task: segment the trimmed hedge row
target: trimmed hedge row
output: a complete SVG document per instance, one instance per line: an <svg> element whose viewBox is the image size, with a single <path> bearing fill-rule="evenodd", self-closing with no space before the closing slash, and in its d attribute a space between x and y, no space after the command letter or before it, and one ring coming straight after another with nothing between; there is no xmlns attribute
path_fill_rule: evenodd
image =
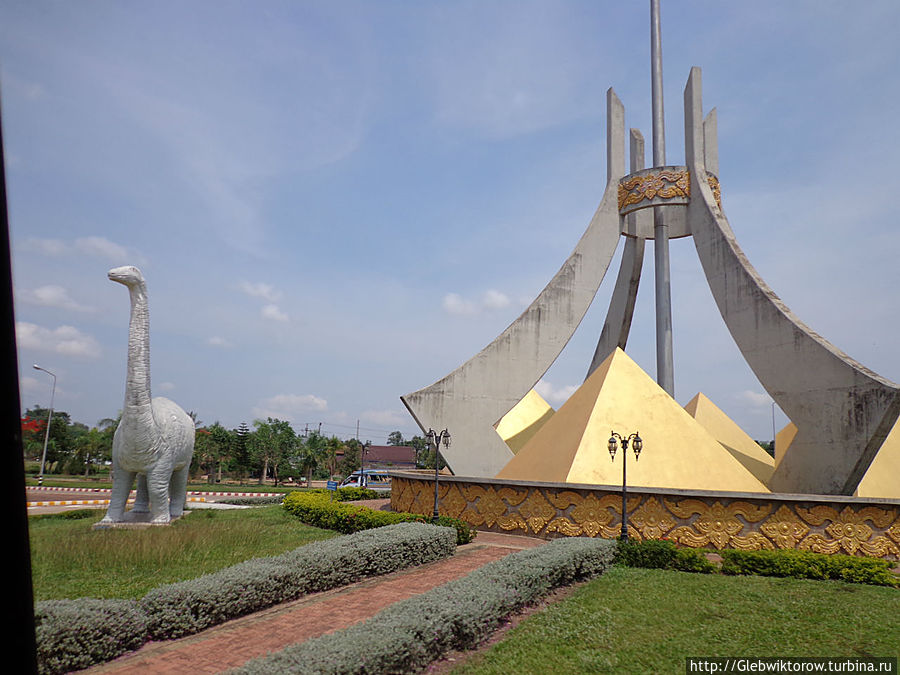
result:
<svg viewBox="0 0 900 675"><path fill-rule="evenodd" d="M306 524L343 533L349 533L404 522L431 522L431 517L417 514L378 511L338 501L331 501L326 493L308 492L294 492L283 501L283 507ZM458 545L469 543L476 537L476 530L464 521L446 516L439 516L438 525L456 528Z"/></svg>
<svg viewBox="0 0 900 675"><path fill-rule="evenodd" d="M363 578L387 573L450 556L455 550L456 533L453 529L417 523L403 523L332 539L310 543L279 556L250 560L197 579L165 585L151 591L140 601L82 599L40 602L34 607L40 672L48 675L67 672L103 662L139 647L148 639L163 640L189 635L222 622L310 593L326 590L358 581Z"/></svg>
<svg viewBox="0 0 900 675"><path fill-rule="evenodd" d="M626 566L635 567L674 570L697 573L713 573L717 572L717 566L705 557L706 551L701 549L679 548L671 541L663 540L653 540L637 541L630 539L626 541L620 541L617 549L615 562Z"/></svg>
<svg viewBox="0 0 900 675"><path fill-rule="evenodd" d="M82 669L111 660L126 652L138 649L147 641L147 617L134 600L125 600L81 598L36 602L34 614L36 635L36 646L39 674L59 674Z"/></svg>
<svg viewBox="0 0 900 675"><path fill-rule="evenodd" d="M584 538L560 538L540 547L511 554L500 560L488 564L464 577L435 588L419 596L395 603L364 622L293 646L269 656L252 661L232 673L247 675L276 673L378 674L416 672L451 650L471 648L484 641L500 624L505 617L542 598L555 588L602 574L612 562L616 543L612 540Z"/></svg>
<svg viewBox="0 0 900 675"><path fill-rule="evenodd" d="M890 572L895 563L882 559L834 554L821 554L803 550L753 551L724 550L719 553L723 559L721 570L723 574L734 575L752 575L814 579L826 579L882 586L900 587L900 580Z"/></svg>
<svg viewBox="0 0 900 675"><path fill-rule="evenodd" d="M651 540L641 541L630 540L619 543L615 563L633 567L654 568L705 573L722 573L728 575L753 575L842 581L875 585L900 587L900 579L890 571L896 563L881 559L837 554L824 554L792 549L749 551L727 549L716 552L723 558L721 569L704 557L710 551L703 549L679 548L669 540Z"/></svg>
<svg viewBox="0 0 900 675"><path fill-rule="evenodd" d="M384 494L367 488L345 487L330 492L321 488L315 488L301 492L325 495L333 494L338 501L354 501L384 498ZM289 492L275 496L262 496L258 497L250 496L222 500L221 503L233 505L258 505L281 504Z"/></svg>

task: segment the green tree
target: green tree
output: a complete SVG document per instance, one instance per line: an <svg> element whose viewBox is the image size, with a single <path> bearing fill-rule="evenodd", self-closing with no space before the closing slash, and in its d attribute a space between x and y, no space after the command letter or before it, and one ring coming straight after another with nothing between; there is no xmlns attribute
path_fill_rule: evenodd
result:
<svg viewBox="0 0 900 675"><path fill-rule="evenodd" d="M51 421L49 437L47 443L47 449L45 473L61 472L64 462L73 449L73 434L70 433L71 419L67 412L54 410ZM38 407L26 409L25 417L36 420L43 420L45 425L48 415L49 409ZM39 460L43 452L44 437L40 437L40 448L35 457ZM41 428L46 430L46 425Z"/></svg>
<svg viewBox="0 0 900 675"><path fill-rule="evenodd" d="M276 487L278 483L278 467L295 455L297 440L296 434L288 422L269 417L266 421L256 419L253 424L255 429L250 438L250 448L257 465L261 467L259 483L263 484L271 468Z"/></svg>
<svg viewBox="0 0 900 675"><path fill-rule="evenodd" d="M340 473L346 477L360 468L360 457L361 443L356 439L351 439L343 442L343 457L339 464L338 469Z"/></svg>
<svg viewBox="0 0 900 675"><path fill-rule="evenodd" d="M111 459L112 443L112 436L96 426L77 436L74 442L73 452L68 457L65 468L66 473L74 474L83 472L86 479L96 463Z"/></svg>
<svg viewBox="0 0 900 675"><path fill-rule="evenodd" d="M327 469L329 478L333 477L337 474L339 467L337 457L338 453L343 451L344 443L334 435L325 440L325 457L324 461Z"/></svg>
<svg viewBox="0 0 900 675"><path fill-rule="evenodd" d="M401 446L406 445L402 433L399 431L392 431L388 436L387 445L392 446Z"/></svg>
<svg viewBox="0 0 900 675"><path fill-rule="evenodd" d="M301 456L301 468L305 474L307 482L307 486L310 486L313 477L313 473L325 464L328 455L327 440L318 431L313 431L308 436L303 444Z"/></svg>
<svg viewBox="0 0 900 675"><path fill-rule="evenodd" d="M234 442L234 451L232 457L232 468L238 476L241 486L245 478L252 469L253 463L249 446L249 439L251 432L249 428L245 422L241 422L237 429L233 430Z"/></svg>

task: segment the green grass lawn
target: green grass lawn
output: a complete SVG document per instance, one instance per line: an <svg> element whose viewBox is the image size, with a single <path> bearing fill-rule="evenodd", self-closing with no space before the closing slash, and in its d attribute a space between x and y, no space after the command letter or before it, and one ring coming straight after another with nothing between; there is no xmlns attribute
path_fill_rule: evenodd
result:
<svg viewBox="0 0 900 675"><path fill-rule="evenodd" d="M687 656L900 656L900 590L839 582L757 577L732 577L635 568L615 567L605 575L576 589L568 598L523 621L500 642L452 671L456 675L527 673L579 674L584 673L684 673Z"/></svg>
<svg viewBox="0 0 900 675"><path fill-rule="evenodd" d="M77 512L88 516L81 519L66 518L61 515L29 518L34 593L36 600L85 597L104 598L139 598L159 585L198 577L251 558L276 555L313 541L336 536L333 532L304 525L279 506L233 510L197 510L168 527L155 527L138 530L114 529L93 531L90 527L104 516L103 510Z"/></svg>

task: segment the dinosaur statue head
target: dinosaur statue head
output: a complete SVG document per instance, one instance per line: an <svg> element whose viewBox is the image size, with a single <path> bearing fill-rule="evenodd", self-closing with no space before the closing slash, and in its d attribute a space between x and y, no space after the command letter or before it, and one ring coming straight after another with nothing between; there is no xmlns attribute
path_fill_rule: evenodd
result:
<svg viewBox="0 0 900 675"><path fill-rule="evenodd" d="M144 283L144 279L139 268L132 266L124 266L112 269L108 273L108 278L112 281L122 284L129 287L138 286Z"/></svg>

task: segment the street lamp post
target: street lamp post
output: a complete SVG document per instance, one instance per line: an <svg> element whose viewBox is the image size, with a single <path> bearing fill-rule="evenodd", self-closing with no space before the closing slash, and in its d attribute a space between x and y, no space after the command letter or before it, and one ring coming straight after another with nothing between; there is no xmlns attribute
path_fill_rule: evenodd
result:
<svg viewBox="0 0 900 675"><path fill-rule="evenodd" d="M426 434L429 444L433 446L435 451L435 485L433 514L432 521L437 524L439 517L439 507L438 503L439 495L439 470L440 458L439 447L442 441L445 447L449 447L450 443L450 433L446 428L439 433L430 428Z"/></svg>
<svg viewBox="0 0 900 675"><path fill-rule="evenodd" d="M622 519L620 539L624 541L628 540L626 502L627 498L627 483L626 479L627 451L630 442L635 454L635 461L638 461L640 453L642 449L642 440L637 432L624 437L615 432L611 432L611 436L608 442L608 448L612 461L614 461L618 443L621 443L623 451L622 506Z"/></svg>
<svg viewBox="0 0 900 675"><path fill-rule="evenodd" d="M367 482L365 473L364 462L364 457L368 452L371 444L368 440L365 444L360 444L360 458L361 462L360 475L360 488L367 487Z"/></svg>
<svg viewBox="0 0 900 675"><path fill-rule="evenodd" d="M46 455L53 410L55 391L56 379L56 375L50 371L34 363L33 368L44 372L50 375L53 379L51 394L50 405L44 442L39 476L38 479L38 485L42 486Z"/></svg>

